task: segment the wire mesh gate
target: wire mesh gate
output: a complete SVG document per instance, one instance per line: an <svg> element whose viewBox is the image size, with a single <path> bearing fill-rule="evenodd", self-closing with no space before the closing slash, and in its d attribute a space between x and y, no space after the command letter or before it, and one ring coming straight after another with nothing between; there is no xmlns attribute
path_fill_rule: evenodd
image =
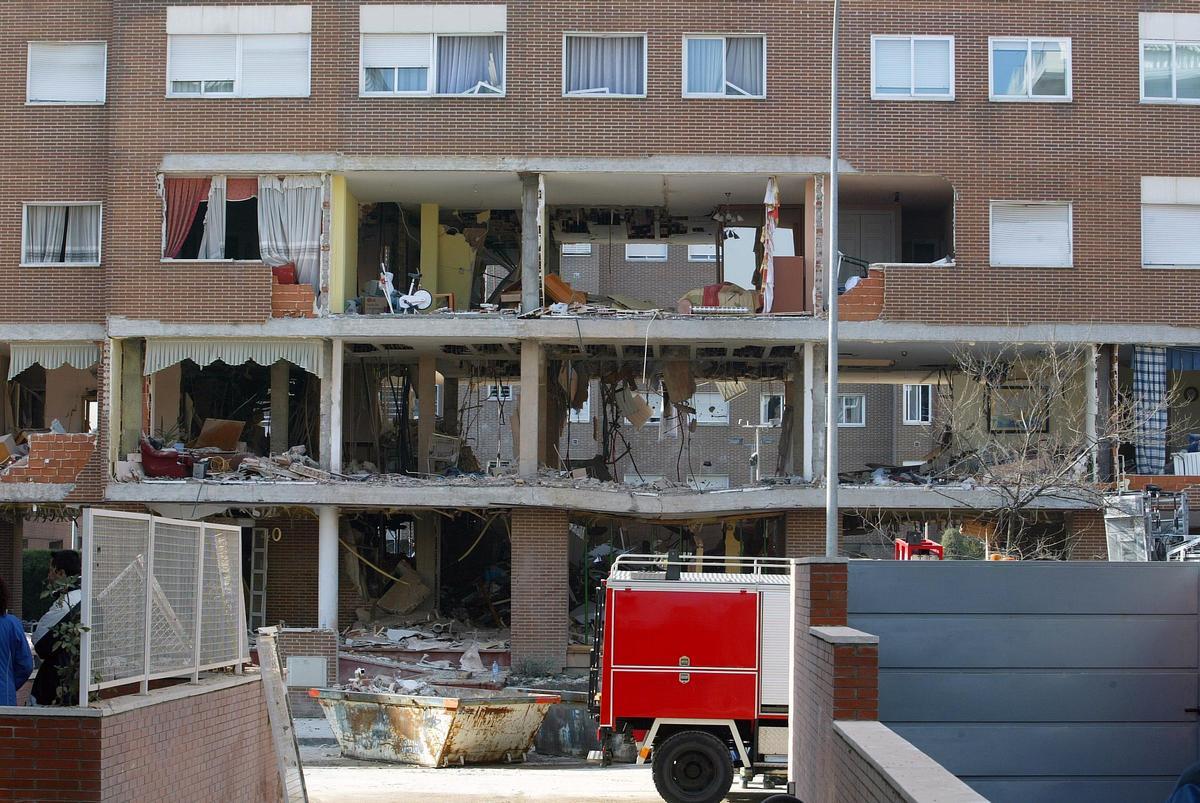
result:
<svg viewBox="0 0 1200 803"><path fill-rule="evenodd" d="M170 519L141 514L86 509L83 516L82 547L83 562L81 620L84 627L80 642L80 705L86 706L91 691L138 682L144 694L152 680L190 675L196 681L201 671L241 664L249 660L241 579L241 534L240 527Z"/></svg>

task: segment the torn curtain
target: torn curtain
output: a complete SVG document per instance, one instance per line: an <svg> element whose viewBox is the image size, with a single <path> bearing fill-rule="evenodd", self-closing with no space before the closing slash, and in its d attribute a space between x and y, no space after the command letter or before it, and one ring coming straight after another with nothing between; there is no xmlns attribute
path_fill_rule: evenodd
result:
<svg viewBox="0 0 1200 803"><path fill-rule="evenodd" d="M208 198L211 180L207 178L167 178L164 183L166 200L166 256L173 259L178 257L192 225L201 202Z"/></svg>
<svg viewBox="0 0 1200 803"><path fill-rule="evenodd" d="M260 251L263 262L272 267L295 263L299 281L311 285L320 293L320 245L323 185L320 176L260 176L259 181L258 204L258 216Z"/></svg>
<svg viewBox="0 0 1200 803"><path fill-rule="evenodd" d="M763 293L763 313L770 313L773 308L774 274L774 235L778 224L780 199L777 179L773 176L768 179L766 194L764 200L764 224L761 236L763 247L763 257L761 270L762 280L761 285Z"/></svg>
<svg viewBox="0 0 1200 803"><path fill-rule="evenodd" d="M1135 346L1133 357L1133 387L1135 418L1136 467L1139 474L1156 475L1164 473L1166 458L1166 441L1168 421L1168 412L1166 404L1167 374L1167 351L1165 347Z"/></svg>

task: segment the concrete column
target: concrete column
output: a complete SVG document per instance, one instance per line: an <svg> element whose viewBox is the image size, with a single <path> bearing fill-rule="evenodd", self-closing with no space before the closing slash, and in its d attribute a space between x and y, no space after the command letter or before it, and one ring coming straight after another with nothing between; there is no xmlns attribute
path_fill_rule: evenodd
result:
<svg viewBox="0 0 1200 803"><path fill-rule="evenodd" d="M811 419L804 434L805 478L811 480L823 473L825 465L825 434L826 418L830 406L827 399L827 391L826 346L806 342L805 351L806 418Z"/></svg>
<svg viewBox="0 0 1200 803"><path fill-rule="evenodd" d="M145 346L143 340L130 338L119 341L119 347L122 352L120 363L120 422L119 459L124 459L124 455L138 451L140 436L142 432L144 379L143 373Z"/></svg>
<svg viewBox="0 0 1200 803"><path fill-rule="evenodd" d="M443 381L442 402L442 432L449 435L459 435L459 379L446 377Z"/></svg>
<svg viewBox="0 0 1200 803"><path fill-rule="evenodd" d="M417 515L415 521L415 569L418 575L430 590L430 595L421 603L420 610L432 610L436 608L440 597L440 526L442 517L435 513L431 512Z"/></svg>
<svg viewBox="0 0 1200 803"><path fill-rule="evenodd" d="M804 372L804 362L799 358L793 362L785 381L785 404L790 413L791 424L790 441L787 445L780 443L780 450L787 448L787 459L781 468L785 476L796 476L803 473L806 423Z"/></svg>
<svg viewBox="0 0 1200 803"><path fill-rule="evenodd" d="M332 442L332 433L334 428L333 413L332 364L334 360L334 348L332 342L325 342L323 346L323 363L325 367L324 375L320 383L319 429L318 438L318 456L321 467L326 470L331 470Z"/></svg>
<svg viewBox="0 0 1200 803"><path fill-rule="evenodd" d="M524 477L536 477L539 466L540 435L544 430L540 423L543 398L542 389L545 383L544 349L541 344L533 341L523 341L521 345L521 377L519 407L519 425L518 462L519 474Z"/></svg>
<svg viewBox="0 0 1200 803"><path fill-rule="evenodd" d="M286 451L289 447L289 420L290 364L284 360L279 360L270 367L270 450L274 455Z"/></svg>
<svg viewBox="0 0 1200 803"><path fill-rule="evenodd" d="M811 286L812 296L807 300L810 305L809 310L824 311L824 292L823 275L825 262L826 244L824 228L824 202L825 176L817 176L806 181L804 211L805 228L804 235L804 251L806 276Z"/></svg>
<svg viewBox="0 0 1200 803"><path fill-rule="evenodd" d="M522 673L557 673L565 666L568 638L568 517L564 510L520 508L512 510L511 531L512 551L511 598L511 657L513 668Z"/></svg>
<svg viewBox="0 0 1200 803"><path fill-rule="evenodd" d="M438 241L440 232L439 215L439 208L437 204L420 204L420 269L422 276L422 287L432 293L440 292L439 259ZM397 277L397 289L401 292L408 292L407 280Z"/></svg>
<svg viewBox="0 0 1200 803"><path fill-rule="evenodd" d="M338 631L339 570L339 512L337 506L321 506L317 508L318 518L318 627Z"/></svg>
<svg viewBox="0 0 1200 803"><path fill-rule="evenodd" d="M343 433L344 421L344 351L343 340L335 338L332 343L329 371L329 382L331 390L330 407L330 419L329 470L336 473L341 472L344 437Z"/></svg>
<svg viewBox="0 0 1200 803"><path fill-rule="evenodd" d="M419 357L417 386L418 392L418 422L417 469L419 473L427 474L432 473L433 468L430 456L436 419L436 356L432 354L424 354Z"/></svg>
<svg viewBox="0 0 1200 803"><path fill-rule="evenodd" d="M540 204L539 175L535 173L520 173L522 191L521 246L521 281L522 291L521 312L527 312L541 307L541 245L539 233Z"/></svg>

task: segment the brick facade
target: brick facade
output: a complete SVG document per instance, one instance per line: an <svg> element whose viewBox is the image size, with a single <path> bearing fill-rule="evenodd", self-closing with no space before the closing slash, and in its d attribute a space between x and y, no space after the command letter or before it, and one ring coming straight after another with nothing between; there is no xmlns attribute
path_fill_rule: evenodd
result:
<svg viewBox="0 0 1200 803"><path fill-rule="evenodd" d="M568 593L567 513L561 510L524 508L512 510L511 529L512 551L511 656L514 672L525 673L559 672L566 664Z"/></svg>
<svg viewBox="0 0 1200 803"><path fill-rule="evenodd" d="M821 508L789 509L784 515L785 547L785 557L792 558L814 557L823 556L826 550L826 533L825 510ZM839 519L839 545L842 540L842 524Z"/></svg>
<svg viewBox="0 0 1200 803"><path fill-rule="evenodd" d="M292 627L315 627L317 623L318 575L318 524L315 517L304 515L298 511L298 516L261 520L255 525L272 531L278 527L282 534L281 541L268 543L267 571L266 621L268 625L283 624ZM355 622L356 608L363 604L354 586L346 576L339 559L339 627L344 628ZM339 558L343 549L339 544Z"/></svg>
<svg viewBox="0 0 1200 803"><path fill-rule="evenodd" d="M128 697L102 703L84 716L66 709L0 717L0 798L16 801L121 801L272 800L279 798L278 774L265 701L259 679L252 676L237 680L214 681L211 689L177 686L152 692L148 698Z"/></svg>
<svg viewBox="0 0 1200 803"><path fill-rule="evenodd" d="M23 482L56 483L63 484L74 483L91 459L95 451L96 437L90 434L71 434L37 433L28 436L30 450L23 463L19 461L0 473L0 482L18 483Z"/></svg>
<svg viewBox="0 0 1200 803"><path fill-rule="evenodd" d="M326 658L326 676L330 685L339 682L337 653L338 635L332 631L313 628L283 628L278 631L275 642L281 668L286 672L288 657L293 656L322 656ZM308 688L289 688L288 695L289 708L293 717L324 717L323 712L318 702L307 695Z"/></svg>
<svg viewBox="0 0 1200 803"><path fill-rule="evenodd" d="M1108 548L1103 511L1077 511L1070 514L1068 524L1070 536L1068 557L1073 560L1108 560Z"/></svg>

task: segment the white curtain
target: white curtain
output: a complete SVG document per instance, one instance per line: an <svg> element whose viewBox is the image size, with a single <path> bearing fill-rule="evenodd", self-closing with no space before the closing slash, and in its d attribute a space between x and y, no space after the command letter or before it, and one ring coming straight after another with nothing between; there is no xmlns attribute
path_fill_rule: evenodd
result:
<svg viewBox="0 0 1200 803"><path fill-rule="evenodd" d="M63 241L67 207L56 205L31 205L26 207L26 229L23 262L33 264L58 262Z"/></svg>
<svg viewBox="0 0 1200 803"><path fill-rule="evenodd" d="M687 40L687 92L697 94L723 94L724 52L723 40L715 38L692 38Z"/></svg>
<svg viewBox="0 0 1200 803"><path fill-rule="evenodd" d="M728 37L726 41L726 79L725 92L729 95L738 95L761 96L763 92L763 39L759 37Z"/></svg>
<svg viewBox="0 0 1200 803"><path fill-rule="evenodd" d="M220 260L225 258L226 208L226 176L212 176L202 237L197 256L198 259Z"/></svg>
<svg viewBox="0 0 1200 803"><path fill-rule="evenodd" d="M92 263L99 262L100 254L100 205L78 205L68 207L65 248L65 261L69 263Z"/></svg>
<svg viewBox="0 0 1200 803"><path fill-rule="evenodd" d="M639 36L602 37L592 36L567 36L566 60L567 93L634 95L644 94L644 38Z"/></svg>
<svg viewBox="0 0 1200 803"><path fill-rule="evenodd" d="M296 264L299 281L320 290L320 243L322 212L322 180L316 176L259 176L258 221L261 259L270 267L291 263Z"/></svg>
<svg viewBox="0 0 1200 803"><path fill-rule="evenodd" d="M497 94L503 91L503 36L439 36L438 40L437 57L438 63L436 91L441 94Z"/></svg>

